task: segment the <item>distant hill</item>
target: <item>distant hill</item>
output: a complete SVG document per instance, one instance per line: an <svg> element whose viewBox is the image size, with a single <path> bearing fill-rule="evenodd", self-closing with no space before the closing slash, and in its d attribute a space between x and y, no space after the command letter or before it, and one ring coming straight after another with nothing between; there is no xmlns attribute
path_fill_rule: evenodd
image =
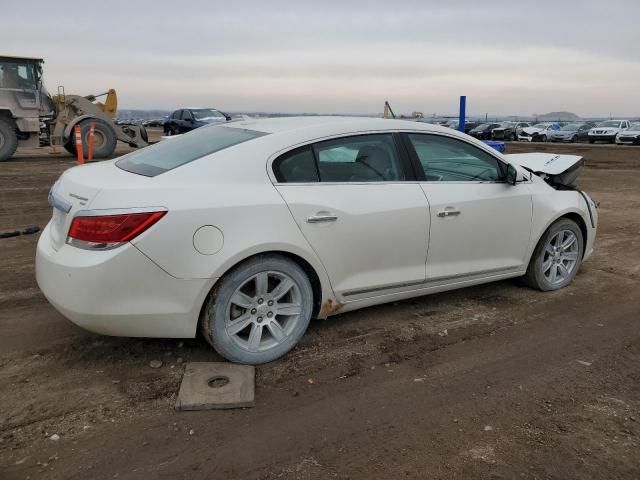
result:
<svg viewBox="0 0 640 480"><path fill-rule="evenodd" d="M573 113L569 112L550 112L550 113L535 115L537 114L532 115L537 118L538 121L569 121L580 120L579 116Z"/></svg>

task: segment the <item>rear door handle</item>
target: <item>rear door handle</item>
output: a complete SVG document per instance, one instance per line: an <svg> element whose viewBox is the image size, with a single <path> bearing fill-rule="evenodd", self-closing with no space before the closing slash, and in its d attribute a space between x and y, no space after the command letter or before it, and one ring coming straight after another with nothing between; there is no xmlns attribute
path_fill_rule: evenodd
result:
<svg viewBox="0 0 640 480"><path fill-rule="evenodd" d="M460 215L461 211L457 210L444 210L437 213L438 218L439 217L443 217L454 216Z"/></svg>
<svg viewBox="0 0 640 480"><path fill-rule="evenodd" d="M310 223L335 222L338 218L338 216L334 214L317 214L307 218L307 222Z"/></svg>

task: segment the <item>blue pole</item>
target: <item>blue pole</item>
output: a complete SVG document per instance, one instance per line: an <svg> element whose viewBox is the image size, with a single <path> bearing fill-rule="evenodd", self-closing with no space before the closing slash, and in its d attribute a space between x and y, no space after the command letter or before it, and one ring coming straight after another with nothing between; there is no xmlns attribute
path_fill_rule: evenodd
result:
<svg viewBox="0 0 640 480"><path fill-rule="evenodd" d="M458 130L464 133L465 128L466 108L466 96L460 96L459 122Z"/></svg>

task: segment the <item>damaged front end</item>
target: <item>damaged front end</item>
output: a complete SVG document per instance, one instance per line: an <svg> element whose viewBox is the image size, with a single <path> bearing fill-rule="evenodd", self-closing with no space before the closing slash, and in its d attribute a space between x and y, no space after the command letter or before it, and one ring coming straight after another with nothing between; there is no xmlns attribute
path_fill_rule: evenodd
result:
<svg viewBox="0 0 640 480"><path fill-rule="evenodd" d="M508 160L521 166L544 179L551 186L558 189L566 188L575 189L575 181L578 177L580 168L585 164L583 157L575 155L561 155L546 153L526 153L522 154L513 154L505 155Z"/></svg>
<svg viewBox="0 0 640 480"><path fill-rule="evenodd" d="M519 165L543 179L548 184L553 188L557 190L572 190L578 192L584 199L587 205L592 227L595 228L597 224L597 216L596 209L598 205L584 192L576 187L575 182L580 172L585 163L583 157L575 155L561 155L549 153L526 153L522 154L510 154L504 156L510 161Z"/></svg>

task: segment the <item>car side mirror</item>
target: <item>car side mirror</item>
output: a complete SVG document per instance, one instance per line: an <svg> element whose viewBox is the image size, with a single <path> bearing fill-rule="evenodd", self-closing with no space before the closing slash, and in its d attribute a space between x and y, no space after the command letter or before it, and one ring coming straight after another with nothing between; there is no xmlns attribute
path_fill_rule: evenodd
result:
<svg viewBox="0 0 640 480"><path fill-rule="evenodd" d="M514 186L517 184L518 178L518 174L517 169L511 164L507 164L506 182Z"/></svg>
<svg viewBox="0 0 640 480"><path fill-rule="evenodd" d="M232 117L228 115L225 115L226 121L231 121L232 119Z"/></svg>

